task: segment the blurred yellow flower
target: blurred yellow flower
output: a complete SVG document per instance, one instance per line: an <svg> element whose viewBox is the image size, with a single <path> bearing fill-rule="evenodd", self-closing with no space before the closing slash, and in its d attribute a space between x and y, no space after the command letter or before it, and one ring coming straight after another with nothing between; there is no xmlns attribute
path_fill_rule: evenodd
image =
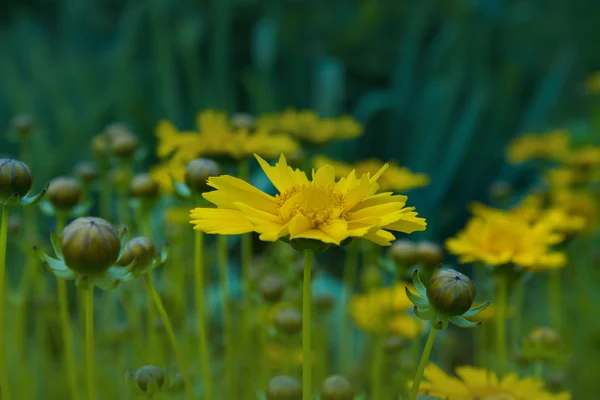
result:
<svg viewBox="0 0 600 400"><path fill-rule="evenodd" d="M590 176L582 171L583 170L570 167L561 166L549 169L543 174L546 182L550 187L552 189L557 189L568 188L581 185L598 179L598 176Z"/></svg>
<svg viewBox="0 0 600 400"><path fill-rule="evenodd" d="M556 207L564 211L571 218L583 220L583 225L582 230L590 232L592 230L598 225L598 201L592 192L588 190L583 189L579 190L557 190L550 193L550 202Z"/></svg>
<svg viewBox="0 0 600 400"><path fill-rule="evenodd" d="M397 284L391 288L382 288L364 294L356 295L350 300L349 307L349 312L355 324L362 330L373 333L379 333L381 332L400 336L411 339L419 335L424 329L422 321L412 316L408 312L414 307L406 295L405 287L410 285Z"/></svg>
<svg viewBox="0 0 600 400"><path fill-rule="evenodd" d="M167 159L149 169L149 173L154 180L158 183L163 193L168 194L172 194L174 191L172 180L173 178L178 182L183 182L185 173L186 164L181 158L173 158L171 159Z"/></svg>
<svg viewBox="0 0 600 400"><path fill-rule="evenodd" d="M411 172L408 168L397 166L391 162L389 167L381 176L378 181L381 190L388 190L398 192L404 192L416 188L429 185L429 177L425 174ZM374 174L382 168L384 163L376 159L371 159L362 161L353 165L340 161L332 160L324 156L316 156L313 160L313 167L320 168L328 164L335 167L336 177L343 177L349 175L353 169L358 176L367 173Z"/></svg>
<svg viewBox="0 0 600 400"><path fill-rule="evenodd" d="M454 237L446 240L446 247L453 254L458 255L460 263L482 262L494 267L512 264L522 267L534 272L545 269L559 268L565 266L566 260L564 253L558 252L552 252L550 246L563 240L563 236L553 231L553 227L544 220L531 223L519 216L507 211L490 208L479 207L474 209L474 216L470 219L465 228Z"/></svg>
<svg viewBox="0 0 600 400"><path fill-rule="evenodd" d="M348 237L361 237L383 246L389 245L396 238L389 230L408 233L425 230L426 220L417 217L414 207L405 207L407 196L394 195L390 192L377 194L378 187L377 180L385 170L386 165L374 175L365 174L358 178L354 172L336 182L334 167L327 165L313 172L311 181L302 170L290 168L282 154L279 162L273 167L260 157L256 157L262 168L279 193L275 196L264 193L243 180L230 176L210 177L207 184L216 189L202 195L219 208L197 208L191 211L191 223L195 225L194 229L213 234L233 235L256 231L262 241L275 241L286 236L290 239L311 239L325 243L338 245Z"/></svg>
<svg viewBox="0 0 600 400"><path fill-rule="evenodd" d="M237 159L245 158L257 154L269 158L276 157L282 153L293 153L299 150L299 146L289 135L282 133L274 134L265 129L258 129L251 132L249 128L244 126L238 127L231 125L226 113L213 110L204 110L197 115L198 132L179 132L169 121L160 121L155 132L158 139L157 155L161 158L171 157L188 162L200 156L225 156Z"/></svg>
<svg viewBox="0 0 600 400"><path fill-rule="evenodd" d="M258 117L256 124L259 129L264 129L274 132L281 132L288 133L300 140L314 144L322 144L330 141L354 138L360 136L363 132L363 127L353 118L349 116L321 119L314 111L308 110L297 111L293 108L288 108L280 113L268 114Z"/></svg>
<svg viewBox="0 0 600 400"><path fill-rule="evenodd" d="M598 71L589 76L586 81L585 84L586 89L588 93L595 94L600 93L600 71Z"/></svg>
<svg viewBox="0 0 600 400"><path fill-rule="evenodd" d="M561 129L542 134L531 133L525 134L513 140L508 147L507 154L508 161L512 164L519 164L532 159L552 160L560 158L567 150L570 142L570 136L568 131Z"/></svg>
<svg viewBox="0 0 600 400"><path fill-rule="evenodd" d="M587 145L576 149L572 149L567 152L560 157L560 161L565 164L569 166L585 169L587 169L600 166L600 147L592 145Z"/></svg>
<svg viewBox="0 0 600 400"><path fill-rule="evenodd" d="M424 373L425 380L420 384L419 393L448 400L571 400L571 395L566 392L553 394L545 390L543 381L529 377L521 378L515 373L509 373L500 380L495 373L481 368L466 366L456 368L456 378L447 374L434 364L427 364Z"/></svg>

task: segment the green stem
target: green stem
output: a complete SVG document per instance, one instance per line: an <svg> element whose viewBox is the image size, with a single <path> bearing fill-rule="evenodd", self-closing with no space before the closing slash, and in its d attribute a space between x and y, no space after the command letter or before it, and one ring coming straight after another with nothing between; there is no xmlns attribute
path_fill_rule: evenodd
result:
<svg viewBox="0 0 600 400"><path fill-rule="evenodd" d="M57 279L57 292L62 335L63 337L64 355L64 359L67 372L69 387L72 399L79 399L79 394L75 362L75 358L73 346L73 336L68 308L68 298L66 282L62 279ZM63 231L65 224L66 214L58 212L57 215L57 231L59 234Z"/></svg>
<svg viewBox="0 0 600 400"><path fill-rule="evenodd" d="M7 239L8 217L8 206L2 205L1 219L0 224L0 387L2 396L2 400L10 400L11 398L8 374L5 335L5 309L6 273Z"/></svg>
<svg viewBox="0 0 600 400"><path fill-rule="evenodd" d="M311 271L314 254L311 250L304 250L304 266L303 287L302 306L303 304L302 335L303 365L302 381L303 395L303 400L312 400L312 373L311 369L312 365L311 336Z"/></svg>
<svg viewBox="0 0 600 400"><path fill-rule="evenodd" d="M499 378L503 377L507 370L508 361L507 360L506 326L507 285L507 276L503 274L497 274L497 290L496 301L497 305L496 316L496 344L497 372Z"/></svg>
<svg viewBox="0 0 600 400"><path fill-rule="evenodd" d="M139 312L136 309L133 299L134 294L133 291L127 293L122 289L119 293L120 300L128 321L131 327L133 332L143 332L142 323ZM145 347L143 341L139 340L133 340L134 344L135 354L134 361L140 362L142 360L146 357Z"/></svg>
<svg viewBox="0 0 600 400"><path fill-rule="evenodd" d="M88 396L88 400L97 400L97 387L95 367L94 348L94 302L93 287L84 290L85 302L85 345L86 367Z"/></svg>
<svg viewBox="0 0 600 400"><path fill-rule="evenodd" d="M543 368L544 366L542 362L538 360L537 360L533 362L534 373L533 375L536 379L541 380L543 379Z"/></svg>
<svg viewBox="0 0 600 400"><path fill-rule="evenodd" d="M359 250L358 241L353 241L348 247L345 263L343 277L343 285L344 295L342 303L344 306L339 307L341 315L340 318L342 325L340 341L340 347L338 365L339 369L345 368L353 362L354 348L354 344L352 338L352 329L351 320L347 314L345 305L348 303L352 295L357 275Z"/></svg>
<svg viewBox="0 0 600 400"><path fill-rule="evenodd" d="M517 284L514 293L513 308L511 311L511 342L513 346L518 346L521 335L523 316L523 311L525 292L525 282L521 279Z"/></svg>
<svg viewBox="0 0 600 400"><path fill-rule="evenodd" d="M423 377L424 370L429 359L430 354L432 349L435 337L437 333L437 329L432 327L430 331L416 372L411 389L409 400L416 400L418 391L421 381Z"/></svg>
<svg viewBox="0 0 600 400"><path fill-rule="evenodd" d="M160 340L155 326L156 320L156 310L153 301L150 296L146 296L147 303L146 308L147 314L146 327L148 343L148 348L153 349L150 353L150 362L160 364L163 362ZM146 204L141 204L140 213L140 227L141 235L150 239L152 238L152 230L150 210ZM153 284L154 280L154 271L151 270L146 275L147 277Z"/></svg>
<svg viewBox="0 0 600 400"><path fill-rule="evenodd" d="M227 393L233 389L233 357L232 324L230 299L231 299L228 276L228 264L227 237L223 235L219 235L217 239L218 243L218 264L220 285L222 301L223 324L225 348L225 380Z"/></svg>
<svg viewBox="0 0 600 400"><path fill-rule="evenodd" d="M204 246L203 239L204 235L201 231L195 230L195 266L194 270L195 286L196 307L197 317L197 326L199 338L199 354L201 362L201 370L203 379L204 395L204 399L208 400L212 400L212 386L210 370L210 365L207 340L206 323L204 300Z"/></svg>
<svg viewBox="0 0 600 400"><path fill-rule="evenodd" d="M374 354L371 369L371 400L381 400L382 392L382 375L384 359L384 339L383 334L377 334L374 345Z"/></svg>
<svg viewBox="0 0 600 400"><path fill-rule="evenodd" d="M99 203L100 215L105 219L112 222L111 207L111 186L108 171L108 166L104 165L101 168L100 180Z"/></svg>
<svg viewBox="0 0 600 400"><path fill-rule="evenodd" d="M549 278L548 282L550 315L551 325L557 332L561 332L561 314L562 310L561 308L562 304L561 293L561 269L554 269L549 272Z"/></svg>
<svg viewBox="0 0 600 400"><path fill-rule="evenodd" d="M189 374L188 367L179 344L173 330L170 320L162 302L153 284L152 280L150 280L148 274L144 274L144 279L149 293L160 316L174 351L185 386L185 389L189 400L194 400L195 398L193 393L192 384Z"/></svg>

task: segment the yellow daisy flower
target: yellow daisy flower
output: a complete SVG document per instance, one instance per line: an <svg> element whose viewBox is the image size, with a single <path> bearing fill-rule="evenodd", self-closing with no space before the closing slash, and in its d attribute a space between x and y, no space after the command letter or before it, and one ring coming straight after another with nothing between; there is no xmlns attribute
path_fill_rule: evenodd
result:
<svg viewBox="0 0 600 400"><path fill-rule="evenodd" d="M543 221L535 223L530 223L521 217L510 212L491 208L480 208L475 210L474 215L463 230L454 237L446 240L446 247L453 254L458 255L460 263L482 262L494 267L512 264L534 271L551 268L559 268L565 266L566 260L564 253L550 251L550 246L563 240L562 235L555 233L550 225Z"/></svg>
<svg viewBox="0 0 600 400"><path fill-rule="evenodd" d="M568 131L560 129L552 131L548 133L542 134L531 133L525 134L513 140L510 144L507 151L507 158L511 164L519 164L532 159L553 160L561 157L567 151L570 141L570 137Z"/></svg>
<svg viewBox="0 0 600 400"><path fill-rule="evenodd" d="M407 197L386 192L377 194L377 180L385 170L386 165L374 175L364 174L358 178L354 172L336 182L334 167L327 166L314 170L310 181L302 170L289 168L283 153L275 166L270 165L257 154L256 157L262 168L279 193L273 196L263 192L244 181L231 176L210 177L207 184L216 189L202 195L219 208L197 208L191 211L191 221L195 229L211 234L241 234L254 231L260 234L260 239L264 241L275 241L281 238L298 239L311 239L325 243L338 245L347 238L361 237L383 246L389 245L396 237L389 231L396 231L408 233L424 230L426 226L425 219L417 217L414 207L405 207Z"/></svg>
<svg viewBox="0 0 600 400"><path fill-rule="evenodd" d="M562 210L573 219L578 219L583 220L581 230L591 232L598 224L598 203L596 198L592 192L588 190L568 190L564 189L554 191L550 193L550 202L556 207Z"/></svg>
<svg viewBox="0 0 600 400"><path fill-rule="evenodd" d="M407 296L404 287L407 285L396 285L391 288L383 288L363 294L353 296L349 305L349 312L355 324L362 330L373 333L378 333L382 332L396 335L410 339L417 337L424 329L422 321L408 314L408 311L412 309L414 305L410 301Z"/></svg>
<svg viewBox="0 0 600 400"><path fill-rule="evenodd" d="M571 400L571 395L566 392L553 394L545 390L544 382L530 377L520 378L514 373L509 373L500 380L495 373L481 368L468 366L458 367L456 371L457 377L450 376L434 364L428 364L423 374L426 380L421 383L419 391L420 393L446 400Z"/></svg>
<svg viewBox="0 0 600 400"><path fill-rule="evenodd" d="M397 166L391 162L389 167L378 180L381 190L387 190L399 192L404 192L416 188L429 185L429 177L425 174L411 172L408 168ZM366 173L374 174L381 169L384 163L376 159L365 160L353 165L340 161L335 161L323 156L318 156L313 159L313 167L318 168L328 164L334 166L336 173L336 177L341 177L346 176L354 169L358 175Z"/></svg>
<svg viewBox="0 0 600 400"><path fill-rule="evenodd" d="M355 119L350 116L345 116L334 118L321 119L314 111L308 110L297 111L293 108L287 108L284 112L264 115L258 118L256 123L258 128L262 128L271 131L288 133L300 140L314 144L322 144L330 141L354 138L360 136L363 132L363 128Z"/></svg>

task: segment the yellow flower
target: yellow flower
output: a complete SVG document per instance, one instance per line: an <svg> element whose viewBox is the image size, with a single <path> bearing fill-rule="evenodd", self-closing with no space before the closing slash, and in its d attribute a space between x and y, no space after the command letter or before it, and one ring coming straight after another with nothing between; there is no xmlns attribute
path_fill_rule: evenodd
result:
<svg viewBox="0 0 600 400"><path fill-rule="evenodd" d="M581 230L589 232L598 225L598 203L593 193L587 190L563 190L552 191L550 195L551 202L554 206L564 211L570 218L583 220Z"/></svg>
<svg viewBox="0 0 600 400"><path fill-rule="evenodd" d="M293 153L299 150L298 144L286 134L273 134L265 129L258 129L252 132L246 127L235 127L230 124L226 113L213 110L206 110L198 114L197 118L198 132L179 132L169 121L162 121L157 125L156 133L158 140L157 155L161 158L171 157L188 162L200 156L225 156L237 159L246 158L256 153L268 158L276 157L282 153Z"/></svg>
<svg viewBox="0 0 600 400"><path fill-rule="evenodd" d="M560 188L567 188L580 185L588 181L592 181L598 177L590 177L579 169L561 166L549 169L545 173L545 180L551 188L555 189Z"/></svg>
<svg viewBox="0 0 600 400"><path fill-rule="evenodd" d="M521 378L514 373L509 373L500 380L495 373L481 368L468 366L458 367L456 371L457 377L450 376L434 364L428 364L423 374L426 380L420 384L419 392L425 394L447 400L571 400L571 395L566 392L553 394L545 390L543 381L529 377Z"/></svg>
<svg viewBox="0 0 600 400"><path fill-rule="evenodd" d="M594 73L589 77L588 78L585 83L586 89L588 93L595 94L600 93L600 71Z"/></svg>
<svg viewBox="0 0 600 400"><path fill-rule="evenodd" d="M314 111L309 110L297 111L292 108L288 108L284 112L264 115L257 119L257 127L271 131L288 133L301 140L315 144L320 144L335 140L354 138L360 136L363 132L363 127L353 118L349 116L344 116L336 118L321 119Z"/></svg>
<svg viewBox="0 0 600 400"><path fill-rule="evenodd" d="M361 329L368 332L375 333L383 332L397 335L410 339L414 338L420 334L424 329L422 321L408 314L408 311L412 309L413 305L406 295L405 288L406 285L396 285L391 288L383 288L360 295L355 295L350 301L349 308L349 312L356 325Z"/></svg>
<svg viewBox="0 0 600 400"><path fill-rule="evenodd" d="M407 197L390 193L377 193L378 186L376 181L385 170L385 166L374 175L364 174L358 178L354 172L336 182L334 167L327 166L314 170L310 181L303 171L289 167L282 153L278 163L273 167L256 154L257 159L265 173L279 193L275 196L264 193L243 180L229 176L211 177L207 183L216 190L203 194L204 198L219 208L197 208L191 211L191 223L195 225L194 229L213 234L240 234L254 231L260 234L260 240L273 241L286 237L290 239L311 239L325 243L338 245L348 237L361 237L383 246L389 245L396 238L389 230L408 233L424 230L426 226L425 219L417 217L414 207L405 207Z"/></svg>
<svg viewBox="0 0 600 400"><path fill-rule="evenodd" d="M565 164L571 166L575 167L584 168L596 167L600 165L600 147L591 145L587 145L579 148L570 150L564 154L560 157L560 161Z"/></svg>
<svg viewBox="0 0 600 400"><path fill-rule="evenodd" d="M563 236L554 232L551 226L544 221L531 223L519 216L507 211L481 207L474 210L474 215L467 224L465 228L454 237L446 240L446 247L453 254L459 256L459 263L483 262L491 266L499 266L511 264L526 268L534 272L543 269L564 267L566 260L564 253L550 251L550 246L563 240Z"/></svg>
<svg viewBox="0 0 600 400"><path fill-rule="evenodd" d="M154 180L158 183L163 193L170 194L174 191L172 180L174 179L178 182L183 182L185 173L186 163L182 159L176 158L168 159L150 168L149 173Z"/></svg>
<svg viewBox="0 0 600 400"><path fill-rule="evenodd" d="M563 155L568 148L570 141L570 137L568 131L564 130L555 130L548 133L542 134L529 133L515 139L511 142L508 148L507 155L508 159L511 164L518 164L529 160L536 159L551 160L559 158Z"/></svg>
<svg viewBox="0 0 600 400"><path fill-rule="evenodd" d="M391 163L389 167L381 176L378 180L381 190L389 190L399 192L404 192L416 188L429 185L429 178L426 174L414 173L405 167L401 167ZM313 164L316 169L328 164L335 166L336 177L341 177L346 176L354 169L358 175L366 173L374 174L382 168L384 163L376 159L365 160L353 165L344 162L332 160L324 156L318 156L313 159Z"/></svg>

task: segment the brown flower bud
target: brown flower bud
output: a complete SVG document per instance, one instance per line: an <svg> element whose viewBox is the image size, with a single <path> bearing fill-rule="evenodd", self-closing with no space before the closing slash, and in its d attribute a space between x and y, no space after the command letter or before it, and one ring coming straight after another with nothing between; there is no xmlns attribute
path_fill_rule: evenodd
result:
<svg viewBox="0 0 600 400"><path fill-rule="evenodd" d="M52 180L49 185L47 193L48 199L55 209L62 211L69 211L75 207L81 200L83 196L83 190L80 184L75 179L68 177L59 177Z"/></svg>
<svg viewBox="0 0 600 400"><path fill-rule="evenodd" d="M114 155L120 159L126 160L127 159L131 159L139 147L139 142L136 136L130 133L123 132L111 138L111 150Z"/></svg>
<svg viewBox="0 0 600 400"><path fill-rule="evenodd" d="M135 260L139 266L146 266L153 262L157 254L157 250L155 244L151 239L144 237L135 237L128 241L118 262L118 265L122 266L126 266L130 264Z"/></svg>
<svg viewBox="0 0 600 400"><path fill-rule="evenodd" d="M427 296L430 302L437 311L448 316L455 316L462 315L471 308L476 294L476 289L470 278L463 274L452 269L440 269L433 274L427 288Z"/></svg>
<svg viewBox="0 0 600 400"><path fill-rule="evenodd" d="M269 381L266 392L267 400L302 400L302 385L294 378L286 376L277 376Z"/></svg>
<svg viewBox="0 0 600 400"><path fill-rule="evenodd" d="M280 332L291 335L295 334L300 332L302 328L302 315L300 311L294 308L281 308L275 313L273 321L276 329Z"/></svg>
<svg viewBox="0 0 600 400"><path fill-rule="evenodd" d="M65 264L71 269L76 272L83 275L91 275L100 274L113 265L117 261L120 251L120 239L114 227L108 222L100 218L88 217L83 217L75 220L68 225L63 231L61 237L61 247Z"/></svg>
<svg viewBox="0 0 600 400"><path fill-rule="evenodd" d="M106 159L110 154L110 140L108 136L104 134L96 134L92 139L90 145L90 149L94 157L100 160Z"/></svg>
<svg viewBox="0 0 600 400"><path fill-rule="evenodd" d="M25 137L32 133L35 128L35 119L32 115L26 114L17 114L11 122L11 126L12 130L16 132L20 135Z"/></svg>
<svg viewBox="0 0 600 400"><path fill-rule="evenodd" d="M217 162L211 159L199 158L188 163L185 170L184 178L185 184L189 187L192 192L199 194L211 190L207 183L208 177L219 176L222 172L221 168Z"/></svg>
<svg viewBox="0 0 600 400"><path fill-rule="evenodd" d="M349 381L345 378L341 376L330 376L325 380L321 389L321 400L353 400L355 396L355 393L353 388Z"/></svg>
<svg viewBox="0 0 600 400"><path fill-rule="evenodd" d="M425 268L433 268L438 266L442 262L443 258L443 252L440 246L434 243L426 241L422 241L417 244L416 249L418 260L422 263Z"/></svg>
<svg viewBox="0 0 600 400"><path fill-rule="evenodd" d="M131 182L130 188L130 192L133 198L138 198L144 200L153 201L158 199L160 192L159 184L147 173L143 173L134 176Z"/></svg>
<svg viewBox="0 0 600 400"><path fill-rule="evenodd" d="M135 382L143 393L152 393L151 387L155 386L159 391L163 389L166 381L166 371L162 368L150 365L146 365L138 369L134 374L134 380Z"/></svg>
<svg viewBox="0 0 600 400"><path fill-rule="evenodd" d="M259 284L259 290L264 300L269 303L277 303L282 297L284 289L284 284L281 278L277 276L273 275L268 275L263 277Z"/></svg>
<svg viewBox="0 0 600 400"><path fill-rule="evenodd" d="M526 340L528 345L532 346L544 351L554 351L558 349L562 346L562 342L560 334L555 330L549 327L538 327L531 331L528 335Z"/></svg>
<svg viewBox="0 0 600 400"><path fill-rule="evenodd" d="M412 240L405 239L395 240L390 249L389 254L393 261L397 264L402 267L409 268L416 264L419 258L417 247Z"/></svg>
<svg viewBox="0 0 600 400"><path fill-rule="evenodd" d="M27 165L20 161L12 159L0 159L0 203L4 202L16 193L21 197L23 197L30 191L33 184L33 174Z"/></svg>
<svg viewBox="0 0 600 400"><path fill-rule="evenodd" d="M406 347L406 342L402 337L393 335L392 336L388 336L385 340L384 345L384 349L387 354L395 354L397 353Z"/></svg>
<svg viewBox="0 0 600 400"><path fill-rule="evenodd" d="M90 162L80 162L75 167L75 174L83 183L87 185L91 184L97 180L98 176L98 171L94 163Z"/></svg>

